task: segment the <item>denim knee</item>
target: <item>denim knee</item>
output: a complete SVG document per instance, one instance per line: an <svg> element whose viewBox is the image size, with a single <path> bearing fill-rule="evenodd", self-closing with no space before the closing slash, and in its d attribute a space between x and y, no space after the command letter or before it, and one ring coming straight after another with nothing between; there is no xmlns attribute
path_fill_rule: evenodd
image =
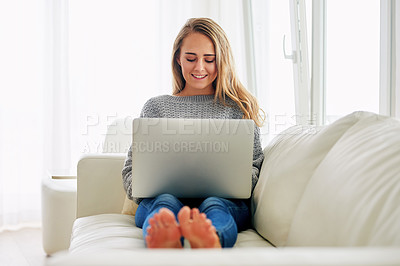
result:
<svg viewBox="0 0 400 266"><path fill-rule="evenodd" d="M206 212L208 208L212 207L214 208L218 208L224 210L229 213L229 210L227 205L224 201L224 199L217 197L209 197L205 199L199 207L199 211L202 212Z"/></svg>
<svg viewBox="0 0 400 266"><path fill-rule="evenodd" d="M179 206L182 205L178 198L170 194L161 194L155 198L153 204L154 206L159 205L165 205L171 207Z"/></svg>
<svg viewBox="0 0 400 266"><path fill-rule="evenodd" d="M203 201L203 202L199 207L200 212L204 212L211 221L213 225L216 229L216 234L217 232L222 247L231 247L235 244L237 237L237 232L238 232L236 223L231 213L230 207L227 200L221 198L215 197L209 197Z"/></svg>
<svg viewBox="0 0 400 266"><path fill-rule="evenodd" d="M237 226L237 230L240 231L244 230L250 227L251 219L250 215L250 211L247 205L244 200L234 199L230 200L222 198L214 197L209 198L205 199L199 208L200 212L204 212L208 213L211 210L219 210L227 214L232 217Z"/></svg>
<svg viewBox="0 0 400 266"><path fill-rule="evenodd" d="M135 218L135 222L138 227L142 228L145 220L151 216L160 209L164 207L170 209L176 216L178 212L184 205L174 196L169 194L162 194L154 198L147 198L142 200L139 205L136 212Z"/></svg>

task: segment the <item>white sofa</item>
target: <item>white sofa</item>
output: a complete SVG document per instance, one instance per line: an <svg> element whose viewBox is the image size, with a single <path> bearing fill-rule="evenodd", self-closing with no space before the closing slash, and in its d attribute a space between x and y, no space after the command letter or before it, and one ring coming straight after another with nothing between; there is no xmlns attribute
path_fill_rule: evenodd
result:
<svg viewBox="0 0 400 266"><path fill-rule="evenodd" d="M120 175L126 154L101 154L83 156L78 165L77 219L74 224L69 252L57 254L47 261L47 265L400 265L400 121L366 112L356 112L320 129L310 126L294 126L280 134L264 149L265 157L259 180L252 198L253 224L254 228L240 233L235 248L219 250L145 250L141 230L134 226L134 208L126 199Z"/></svg>

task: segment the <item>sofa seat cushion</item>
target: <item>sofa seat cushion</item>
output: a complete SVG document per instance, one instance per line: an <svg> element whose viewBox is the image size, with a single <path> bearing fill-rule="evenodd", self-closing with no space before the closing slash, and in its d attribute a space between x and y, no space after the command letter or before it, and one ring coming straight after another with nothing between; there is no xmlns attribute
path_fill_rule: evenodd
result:
<svg viewBox="0 0 400 266"><path fill-rule="evenodd" d="M142 229L135 226L134 216L119 214L100 214L96 215L78 218L74 223L72 231L70 247L69 249L70 253L85 253L98 252L102 250L108 250L112 249L123 250L131 250L141 248L145 248L142 232ZM273 247L253 230L251 229L239 233L235 247Z"/></svg>
<svg viewBox="0 0 400 266"><path fill-rule="evenodd" d="M91 216L83 217L76 219L72 228L71 241L69 251L72 253L82 253L113 249L127 249L144 248L142 233L141 229L135 226L134 216L119 214L100 214Z"/></svg>

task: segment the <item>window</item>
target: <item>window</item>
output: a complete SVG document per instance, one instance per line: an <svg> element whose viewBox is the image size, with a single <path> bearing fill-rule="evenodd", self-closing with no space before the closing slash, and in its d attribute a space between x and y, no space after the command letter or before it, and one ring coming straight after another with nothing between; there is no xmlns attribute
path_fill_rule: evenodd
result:
<svg viewBox="0 0 400 266"><path fill-rule="evenodd" d="M261 106L268 116L268 122L262 129L262 145L264 146L273 138L287 128L296 124L294 97L293 66L290 60L285 59L282 47L283 37L286 36L286 49L289 54L291 50L291 39L290 16L289 1L261 0L252 1L255 52L256 72L258 96Z"/></svg>
<svg viewBox="0 0 400 266"><path fill-rule="evenodd" d="M379 79L380 31L380 1L372 0L367 1L363 0L329 0L327 3L327 16L326 73L326 123L330 123L339 118L354 111L368 111L379 113Z"/></svg>

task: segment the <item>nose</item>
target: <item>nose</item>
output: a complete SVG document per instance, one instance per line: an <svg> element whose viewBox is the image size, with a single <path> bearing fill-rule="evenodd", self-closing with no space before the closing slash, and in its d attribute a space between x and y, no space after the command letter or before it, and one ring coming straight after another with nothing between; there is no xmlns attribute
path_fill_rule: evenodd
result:
<svg viewBox="0 0 400 266"><path fill-rule="evenodd" d="M203 60L197 60L195 67L196 72L197 71L201 71L204 70L204 64Z"/></svg>

